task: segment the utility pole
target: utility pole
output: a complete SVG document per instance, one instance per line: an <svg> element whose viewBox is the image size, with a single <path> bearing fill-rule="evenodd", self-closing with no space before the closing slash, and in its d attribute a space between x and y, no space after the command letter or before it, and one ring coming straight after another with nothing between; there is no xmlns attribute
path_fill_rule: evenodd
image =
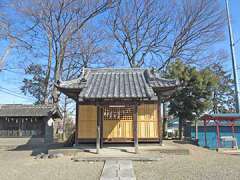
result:
<svg viewBox="0 0 240 180"><path fill-rule="evenodd" d="M237 65L235 56L234 41L233 36L231 23L230 18L229 7L228 0L225 0L227 14L228 24L228 28L230 40L231 55L232 61L233 74L234 78L235 90L235 99L236 107L236 111L238 114L240 110L239 109L239 89L238 80Z"/></svg>

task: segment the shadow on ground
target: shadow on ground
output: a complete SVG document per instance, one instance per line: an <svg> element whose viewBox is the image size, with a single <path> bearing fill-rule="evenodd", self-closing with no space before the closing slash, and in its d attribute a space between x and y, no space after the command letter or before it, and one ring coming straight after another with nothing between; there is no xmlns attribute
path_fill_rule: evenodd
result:
<svg viewBox="0 0 240 180"><path fill-rule="evenodd" d="M35 156L42 153L48 153L48 145L47 145L43 143L36 143L36 140L34 138L30 138L27 142L28 143L17 145L11 145L8 147L5 148L9 151L32 151L31 154L33 156Z"/></svg>

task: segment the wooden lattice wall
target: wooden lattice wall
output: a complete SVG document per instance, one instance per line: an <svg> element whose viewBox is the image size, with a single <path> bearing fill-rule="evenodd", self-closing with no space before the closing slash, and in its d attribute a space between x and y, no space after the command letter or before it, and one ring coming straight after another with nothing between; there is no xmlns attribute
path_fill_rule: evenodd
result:
<svg viewBox="0 0 240 180"><path fill-rule="evenodd" d="M80 105L79 112L79 114L78 121L79 119L78 138L88 139L91 138L96 138L96 129L97 111L97 107L93 105Z"/></svg>
<svg viewBox="0 0 240 180"><path fill-rule="evenodd" d="M143 104L139 106L138 107L138 137L141 138L158 138L158 121L157 104Z"/></svg>
<svg viewBox="0 0 240 180"><path fill-rule="evenodd" d="M104 112L103 131L103 138L133 138L133 109L130 107L108 107L104 108Z"/></svg>
<svg viewBox="0 0 240 180"><path fill-rule="evenodd" d="M133 138L133 111L132 107L105 107L103 111L103 138L106 139L124 138L131 139ZM138 137L143 139L152 138L158 138L158 121L157 104L143 104L138 106ZM79 121L78 138L87 139L96 138L96 133L97 107L92 105L80 105L79 112Z"/></svg>

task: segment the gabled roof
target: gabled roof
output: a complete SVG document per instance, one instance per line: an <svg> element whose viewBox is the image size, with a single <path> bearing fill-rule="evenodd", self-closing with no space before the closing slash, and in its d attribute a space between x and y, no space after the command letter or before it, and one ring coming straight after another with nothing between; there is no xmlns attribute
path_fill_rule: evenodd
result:
<svg viewBox="0 0 240 180"><path fill-rule="evenodd" d="M37 105L11 104L0 104L0 117L45 117L47 116L62 117L61 113L58 107L53 105Z"/></svg>
<svg viewBox="0 0 240 180"><path fill-rule="evenodd" d="M60 82L57 86L61 91L68 95L71 90L78 90L79 94L79 98L84 99L108 99L121 98L125 99L137 98L142 99L146 98L150 99L156 97L155 89L173 89L178 86L178 82L175 80L169 80L160 78L159 74L155 73L151 69L131 68L123 68L119 69L107 68L100 68L98 69L84 69L80 78L69 81Z"/></svg>

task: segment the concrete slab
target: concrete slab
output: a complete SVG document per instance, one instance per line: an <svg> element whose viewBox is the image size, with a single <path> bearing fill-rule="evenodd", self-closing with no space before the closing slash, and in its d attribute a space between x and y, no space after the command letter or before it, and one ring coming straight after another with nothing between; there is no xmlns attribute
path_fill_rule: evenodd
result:
<svg viewBox="0 0 240 180"><path fill-rule="evenodd" d="M105 177L101 177L100 180L119 180L119 178L118 177L112 178Z"/></svg>
<svg viewBox="0 0 240 180"><path fill-rule="evenodd" d="M131 168L127 169L122 169L118 171L118 175L120 178L123 177L121 178L125 177L123 178L130 177L135 177L135 175L133 169L134 168Z"/></svg>
<svg viewBox="0 0 240 180"><path fill-rule="evenodd" d="M116 160L124 160L139 161L159 161L163 158L161 157L143 157L140 156L136 157L75 157L71 159L75 162L86 161L101 161Z"/></svg>
<svg viewBox="0 0 240 180"><path fill-rule="evenodd" d="M189 149L185 148L181 145L177 143L170 142L166 142L161 146L158 144L142 144L142 142L139 146L139 153L137 154L134 153L134 147L126 144L104 144L102 149L100 149L100 153L96 155L96 146L93 144L81 144L75 147L69 148L62 148L58 147L56 148L52 147L48 150L49 154L54 153L61 153L65 155L69 155L73 156L72 160L77 161L94 161L117 160L123 160L146 161L155 161L159 160L163 157L168 154L188 155L190 154Z"/></svg>
<svg viewBox="0 0 240 180"><path fill-rule="evenodd" d="M136 180L136 179L133 168L132 161L128 160L109 160L105 161L104 167L101 175L100 180Z"/></svg>
<svg viewBox="0 0 240 180"><path fill-rule="evenodd" d="M136 180L136 177L132 178L126 177L128 178L122 177L118 180Z"/></svg>
<svg viewBox="0 0 240 180"><path fill-rule="evenodd" d="M123 160L119 161L119 168L120 170L129 169L133 167L132 162L131 160Z"/></svg>
<svg viewBox="0 0 240 180"><path fill-rule="evenodd" d="M109 160L105 161L104 167L105 169L109 168L114 169L119 169L119 163L118 165L117 160Z"/></svg>
<svg viewBox="0 0 240 180"><path fill-rule="evenodd" d="M118 177L118 169L112 169L108 168L110 169L104 169L104 171L102 173L101 177L106 178L113 178Z"/></svg>

